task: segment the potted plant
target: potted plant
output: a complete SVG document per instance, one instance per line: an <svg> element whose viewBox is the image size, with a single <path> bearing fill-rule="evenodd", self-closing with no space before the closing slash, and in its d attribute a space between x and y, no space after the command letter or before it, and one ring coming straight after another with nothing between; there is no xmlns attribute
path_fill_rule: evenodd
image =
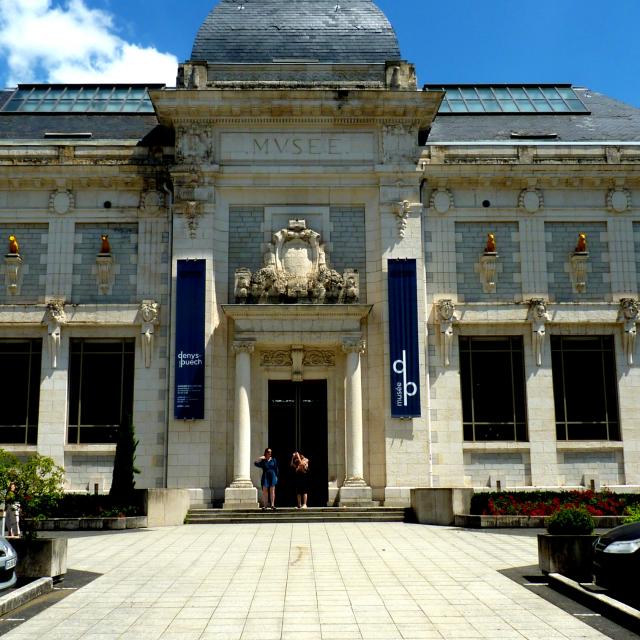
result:
<svg viewBox="0 0 640 640"><path fill-rule="evenodd" d="M584 507L566 506L561 508L548 518L546 524L548 533L538 535L538 548L539 566L543 573L559 573L579 582L592 582L593 543L596 537L593 533L595 526L594 520L588 511Z"/></svg>
<svg viewBox="0 0 640 640"><path fill-rule="evenodd" d="M9 468L8 475L0 471L0 481L4 482L5 477L9 477L11 487L10 498L20 503L20 537L11 539L11 543L18 555L17 575L21 577L59 577L66 573L67 538L38 538L33 522L55 510L58 500L62 497L63 470L50 458L36 454L22 462L18 461L0 451L0 464L6 462Z"/></svg>

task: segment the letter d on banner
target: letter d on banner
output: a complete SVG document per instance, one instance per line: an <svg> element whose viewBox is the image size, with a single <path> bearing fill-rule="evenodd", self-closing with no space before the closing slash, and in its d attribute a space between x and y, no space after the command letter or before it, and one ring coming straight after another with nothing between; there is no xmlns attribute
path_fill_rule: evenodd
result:
<svg viewBox="0 0 640 640"><path fill-rule="evenodd" d="M390 347L391 417L403 418L420 417L421 413L420 392L419 383L420 379L418 341L417 276L415 260L388 260L389 337Z"/></svg>

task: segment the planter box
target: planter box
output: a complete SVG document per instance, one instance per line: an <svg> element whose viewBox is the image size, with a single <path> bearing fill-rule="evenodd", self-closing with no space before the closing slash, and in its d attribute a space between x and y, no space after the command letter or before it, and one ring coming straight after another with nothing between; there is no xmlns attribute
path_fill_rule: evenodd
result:
<svg viewBox="0 0 640 640"><path fill-rule="evenodd" d="M105 529L116 530L147 528L147 516L135 516L133 517L114 517L102 518L98 517L82 518L53 518L42 520L37 520L32 523L33 530L37 531L70 530L101 530Z"/></svg>
<svg viewBox="0 0 640 640"><path fill-rule="evenodd" d="M29 541L23 538L11 539L11 543L18 555L18 563L16 569L17 577L35 578L44 577L58 578L67 573L67 538L37 538Z"/></svg>
<svg viewBox="0 0 640 640"><path fill-rule="evenodd" d="M508 515L502 516L461 514L455 516L455 525L460 527L485 529L492 528L545 528L547 517L535 516L522 516ZM625 516L596 516L594 520L596 528L601 529L612 528L623 524Z"/></svg>
<svg viewBox="0 0 640 640"><path fill-rule="evenodd" d="M538 551L539 567L543 573L558 573L578 582L593 582L593 577L592 565L593 561L593 545L597 535L562 535L538 534Z"/></svg>

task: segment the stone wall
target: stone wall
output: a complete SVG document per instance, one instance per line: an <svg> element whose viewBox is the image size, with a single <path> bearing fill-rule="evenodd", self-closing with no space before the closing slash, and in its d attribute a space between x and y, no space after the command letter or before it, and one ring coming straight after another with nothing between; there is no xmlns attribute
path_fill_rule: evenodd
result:
<svg viewBox="0 0 640 640"><path fill-rule="evenodd" d="M491 487L496 488L496 481L500 480L502 489L531 486L531 466L528 453L510 452L474 452L468 451L464 453L465 467L465 477L467 485L475 487Z"/></svg>
<svg viewBox="0 0 640 640"><path fill-rule="evenodd" d="M610 298L611 290L611 278L607 227L606 223L592 222L582 224L578 222L549 222L544 225L547 248L548 278L548 287L551 301L562 302L594 300L606 300ZM587 234L588 259L586 292L578 293L574 291L571 278L570 259L578 240L579 233Z"/></svg>
<svg viewBox="0 0 640 640"><path fill-rule="evenodd" d="M235 271L240 268L247 268L254 272L263 267L263 248L264 242L263 238L264 208L255 206L231 206L229 210L229 244L228 251L229 303L234 303Z"/></svg>
<svg viewBox="0 0 640 640"><path fill-rule="evenodd" d="M4 261L0 262L0 304L11 304L40 303L44 302L45 295L47 268L47 259L48 225L42 224L0 224L0 253L4 256L8 251L8 235L15 235L19 244L19 252L23 262L19 294L9 294L5 282L5 266Z"/></svg>
<svg viewBox="0 0 640 640"><path fill-rule="evenodd" d="M518 223L495 223L491 222L475 223L463 223L458 222L455 227L456 241L458 300L462 302L514 301L521 296L520 241ZM481 281L479 263L487 242L489 232L495 235L498 253L496 289L495 293L485 293Z"/></svg>
<svg viewBox="0 0 640 640"><path fill-rule="evenodd" d="M107 224L77 224L75 231L75 245L72 302L76 304L121 303L137 303L138 224L110 223ZM98 289L96 273L96 256L100 251L101 243L100 238L103 233L108 235L113 259L112 274L112 286L109 293L101 294Z"/></svg>
<svg viewBox="0 0 640 640"><path fill-rule="evenodd" d="M357 269L360 276L360 303L366 303L366 259L365 211L363 207L336 206L330 208L331 236L331 250L328 254L328 265L342 275L345 269Z"/></svg>
<svg viewBox="0 0 640 640"><path fill-rule="evenodd" d="M623 457L622 451L575 451L559 453L558 456L560 480L560 484L564 486L575 486L588 485L589 478L595 478L603 485L617 485L624 484L625 480Z"/></svg>

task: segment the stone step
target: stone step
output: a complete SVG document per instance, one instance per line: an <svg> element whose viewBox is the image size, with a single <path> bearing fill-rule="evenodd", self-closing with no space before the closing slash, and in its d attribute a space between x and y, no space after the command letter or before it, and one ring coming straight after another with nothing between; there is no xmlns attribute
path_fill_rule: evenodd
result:
<svg viewBox="0 0 640 640"><path fill-rule="evenodd" d="M219 524L242 523L271 523L280 522L284 523L337 522L402 522L408 519L406 510L401 508L386 508L382 507L362 508L326 508L297 509L284 508L274 511L249 509L228 511L221 509L191 509L185 520L185 524Z"/></svg>

